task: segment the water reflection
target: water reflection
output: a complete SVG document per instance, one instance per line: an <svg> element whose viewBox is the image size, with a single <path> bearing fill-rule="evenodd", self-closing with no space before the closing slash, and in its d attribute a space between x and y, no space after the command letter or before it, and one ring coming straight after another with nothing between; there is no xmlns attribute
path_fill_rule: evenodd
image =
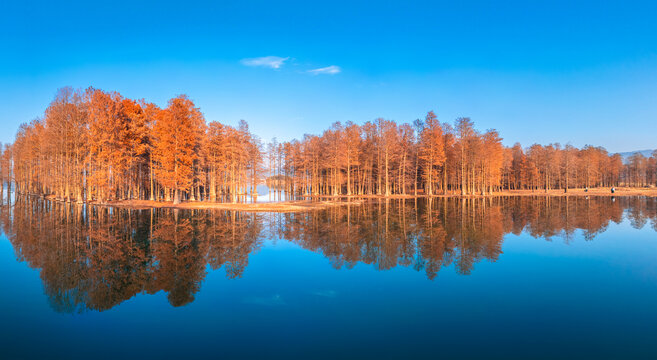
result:
<svg viewBox="0 0 657 360"><path fill-rule="evenodd" d="M635 229L650 225L657 231L657 199L651 198L499 197L482 199L386 200L374 201L362 206L346 206L305 213L259 214L228 211L131 210L89 207L49 202L38 199L21 198L0 207L0 225L15 249L17 258L38 269L52 307L60 312L104 311L140 293L153 294L163 290L172 306L182 306L193 301L209 268L216 270L223 268L228 278L240 278L249 264L249 255L261 248L265 239L283 239L324 255L336 269L351 268L359 263L369 264L381 271L403 266L425 273L428 279L434 279L442 268L452 266L460 274L468 275L481 260L496 261L500 255L505 234L526 232L535 238L571 240L579 229L584 239L591 240L604 231L610 222L620 223L625 215Z"/></svg>

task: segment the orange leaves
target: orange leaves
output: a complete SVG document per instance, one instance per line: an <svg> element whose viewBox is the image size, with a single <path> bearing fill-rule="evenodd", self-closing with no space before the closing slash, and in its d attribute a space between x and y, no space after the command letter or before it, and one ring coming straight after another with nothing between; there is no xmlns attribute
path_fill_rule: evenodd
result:
<svg viewBox="0 0 657 360"><path fill-rule="evenodd" d="M189 189L192 185L194 178L194 167L198 159L202 140L204 135L205 121L199 110L190 99L182 95L168 101L168 107L159 113L154 126L154 149L155 171L158 179L165 187L177 191Z"/></svg>
<svg viewBox="0 0 657 360"><path fill-rule="evenodd" d="M91 182L96 190L96 197L100 201L115 197L116 190L129 170L133 160L130 125L132 120L130 111L132 107L129 101L125 101L119 93L107 93L97 89L89 88L87 92L89 119L89 132L90 164L94 169L90 177Z"/></svg>
<svg viewBox="0 0 657 360"><path fill-rule="evenodd" d="M418 155L423 165L423 173L428 194L433 194L434 182L438 180L438 168L443 166L446 159L445 153L444 138L443 130L433 111L430 111L426 116L424 125L419 135L419 150ZM442 171L446 171L443 167Z"/></svg>
<svg viewBox="0 0 657 360"><path fill-rule="evenodd" d="M4 149L0 161L0 174L5 181L14 181L19 192L52 195L61 200L98 201L121 199L169 199L174 193L177 200L230 198L234 201L257 186L263 171L263 150L259 138L251 133L245 120L233 127L214 122L207 125L202 113L188 97L183 95L171 99L165 110L144 101L124 98L120 94L91 88L84 91L63 88L58 91L42 118L20 127L13 145ZM657 154L650 159L637 155L624 165L620 156L608 154L604 148L589 146L579 150L569 145L534 145L525 153L520 145L505 149L496 130L479 133L470 118L458 118L453 125L439 122L435 113L429 112L424 120L416 120L412 126L380 118L362 125L336 122L320 136L306 135L303 140L269 145L270 172L278 188L309 195L374 194L406 194L409 189L435 195L438 190L446 193L481 194L502 189L528 189L618 185L620 181L633 185L648 185L657 183Z"/></svg>
<svg viewBox="0 0 657 360"><path fill-rule="evenodd" d="M484 161L484 175L488 184L497 186L500 185L503 166L504 164L504 148L501 142L501 138L496 130L490 130L483 134L483 149L482 149Z"/></svg>
<svg viewBox="0 0 657 360"><path fill-rule="evenodd" d="M431 111L427 116L424 126L420 134L420 157L427 165L429 167L439 166L443 164L445 160L444 135L441 125L437 120Z"/></svg>

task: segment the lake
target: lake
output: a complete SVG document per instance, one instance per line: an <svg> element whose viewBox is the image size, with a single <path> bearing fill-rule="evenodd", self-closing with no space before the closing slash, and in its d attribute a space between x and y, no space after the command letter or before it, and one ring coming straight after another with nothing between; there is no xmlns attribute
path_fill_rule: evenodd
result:
<svg viewBox="0 0 657 360"><path fill-rule="evenodd" d="M636 197L542 197L538 196L467 199L370 200L362 206L343 206L303 213L252 213L200 210L131 210L76 206L27 198L5 199L0 209L0 308L0 357L4 359L175 358L373 358L377 359L448 358L534 359L538 358L657 359L657 199Z"/></svg>

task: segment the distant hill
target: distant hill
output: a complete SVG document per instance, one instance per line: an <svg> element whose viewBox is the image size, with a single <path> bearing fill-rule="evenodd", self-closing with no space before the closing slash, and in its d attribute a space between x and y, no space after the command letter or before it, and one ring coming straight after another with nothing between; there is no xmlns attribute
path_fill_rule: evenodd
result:
<svg viewBox="0 0 657 360"><path fill-rule="evenodd" d="M619 153L617 154L621 155L623 162L626 162L630 156L631 156L636 153L640 153L644 156L647 157L651 157L654 150L638 150L640 151L625 152Z"/></svg>

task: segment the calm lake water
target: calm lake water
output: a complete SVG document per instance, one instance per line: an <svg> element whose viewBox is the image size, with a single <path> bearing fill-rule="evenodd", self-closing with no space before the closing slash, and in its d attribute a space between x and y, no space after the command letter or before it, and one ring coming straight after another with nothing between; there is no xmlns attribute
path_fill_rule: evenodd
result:
<svg viewBox="0 0 657 360"><path fill-rule="evenodd" d="M125 210L77 207L21 198L0 207L0 359L185 358L395 358L495 358L506 359L565 358L656 359L657 351L657 198L590 198L502 197L489 199L375 200L361 206L340 207L305 213L259 214L222 211Z"/></svg>

